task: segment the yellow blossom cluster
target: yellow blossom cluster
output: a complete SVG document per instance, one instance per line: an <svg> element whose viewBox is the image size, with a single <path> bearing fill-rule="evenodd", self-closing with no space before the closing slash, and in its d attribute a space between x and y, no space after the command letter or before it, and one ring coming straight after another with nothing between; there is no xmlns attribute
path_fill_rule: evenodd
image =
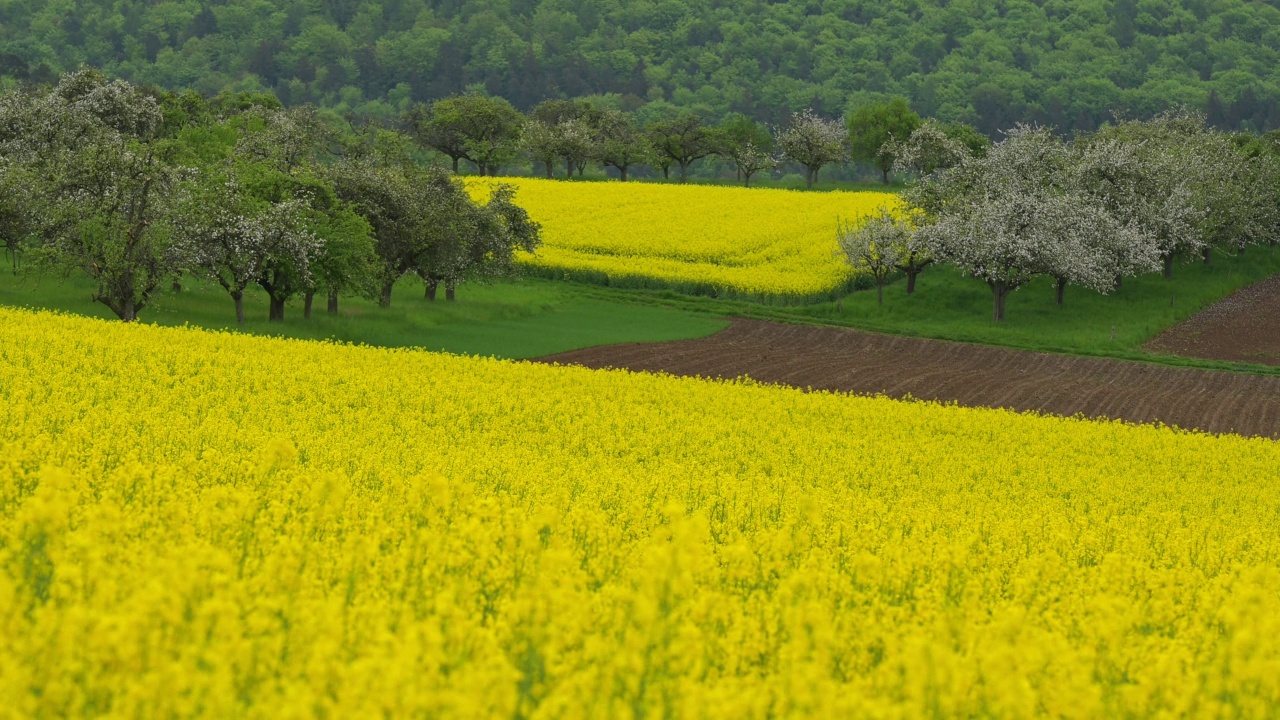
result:
<svg viewBox="0 0 1280 720"><path fill-rule="evenodd" d="M495 181L518 186L516 200L544 229L543 246L533 255L522 255L521 262L544 274L622 286L662 287L717 295L804 299L829 293L852 279L853 272L844 261L836 240L839 221L853 221L886 206L897 207L900 202L894 194L874 192L808 192L716 186L682 186L650 183L576 182L523 178L473 178L467 181L472 195L483 202Z"/></svg>
<svg viewBox="0 0 1280 720"><path fill-rule="evenodd" d="M1280 704L1280 442L758 386L205 332L0 309L0 714L13 716L582 718L993 717L1266 717Z"/></svg>

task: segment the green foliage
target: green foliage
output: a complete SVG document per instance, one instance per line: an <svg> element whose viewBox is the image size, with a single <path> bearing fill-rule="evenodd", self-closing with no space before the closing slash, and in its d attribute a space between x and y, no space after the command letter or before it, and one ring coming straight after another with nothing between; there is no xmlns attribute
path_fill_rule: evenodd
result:
<svg viewBox="0 0 1280 720"><path fill-rule="evenodd" d="M174 142L165 136L164 112L156 98L125 82L111 82L95 71L84 70L64 76L56 86L26 93L7 93L0 98L0 188L17 197L0 205L0 215L7 216L6 245L16 253L15 243L26 240L35 257L65 272L81 271L95 280L94 300L110 308L123 321L133 321L162 284L183 266L173 247L173 207L186 188L185 178L169 162Z"/></svg>
<svg viewBox="0 0 1280 720"><path fill-rule="evenodd" d="M928 337L1075 354L1150 359L1141 346L1159 334L1240 288L1280 272L1280 248L1264 247L1239 256L1221 252L1210 266L1194 262L1180 268L1171 280L1154 272L1126 280L1123 286L1104 295L1084 288L1073 288L1070 303L1056 304L1054 279L1042 275L1010 296L1008 319L996 323L991 316L992 293L986 284L944 264L921 275L913 295L905 291L905 279L885 286L883 307L877 305L875 293L863 292L844 297L843 301L772 310L760 316L792 322L802 319L903 335Z"/></svg>
<svg viewBox="0 0 1280 720"><path fill-rule="evenodd" d="M345 113L393 118L417 102L428 102L479 87L525 111L546 98L606 97L624 112L659 104L699 113L712 123L735 111L776 126L806 107L828 118L888 96L905 96L918 113L947 122L966 121L991 137L1019 121L1040 122L1066 132L1092 130L1110 119L1113 108L1144 118L1178 103L1207 111L1217 127L1258 130L1280 127L1280 11L1270 2L1235 0L1004 0L829 0L727 3L716 0L618 0L614 2L363 0L315 3L298 0L229 0L212 4L165 0L76 0L60 3L13 0L0 8L0 73L15 80L46 82L85 63L117 76L171 88L190 87L205 95L274 92L288 105L310 102Z"/></svg>
<svg viewBox="0 0 1280 720"><path fill-rule="evenodd" d="M883 182L888 185L890 172L893 168L895 158L882 150L891 139L905 141L921 123L921 119L904 98L896 97L886 102L859 107L847 119L848 130L853 159L870 163L882 172Z"/></svg>
<svg viewBox="0 0 1280 720"><path fill-rule="evenodd" d="M506 99L473 93L440 99L429 105L417 105L408 112L406 123L420 143L451 158L456 173L460 159L470 161L481 174L494 175L500 166L512 160L520 148L519 142L524 120Z"/></svg>
<svg viewBox="0 0 1280 720"><path fill-rule="evenodd" d="M705 125L699 115L686 113L671 119L654 121L646 127L646 134L655 151L655 161L663 170L665 179L668 175L668 168L674 163L679 169L679 181L683 183L687 180L689 169L693 162L716 153L722 144L717 130Z"/></svg>
<svg viewBox="0 0 1280 720"><path fill-rule="evenodd" d="M190 325L273 336L348 342L390 347L411 347L512 358L530 358L603 344L676 340L711 335L728 323L715 315L633 302L618 294L604 298L594 289L536 280L470 286L460 291L458 303L423 302L421 281L408 275L396 287L408 299L386 309L360 297L345 302L337 314L319 313L305 320L294 304L283 322L269 322L266 295L252 290L244 296L248 319L238 326L227 310L226 294L221 287L197 278L185 278L181 294L163 293L144 321L169 326ZM0 304L50 309L100 317L114 317L87 299L92 286L86 278L0 273Z"/></svg>

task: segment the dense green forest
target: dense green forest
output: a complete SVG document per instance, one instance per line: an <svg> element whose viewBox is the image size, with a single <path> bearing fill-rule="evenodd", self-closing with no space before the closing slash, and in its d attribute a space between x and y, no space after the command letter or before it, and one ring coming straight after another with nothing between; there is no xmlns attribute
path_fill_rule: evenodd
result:
<svg viewBox="0 0 1280 720"><path fill-rule="evenodd" d="M969 122L990 135L1019 121L1045 122L1066 131L1091 130L1118 112L1143 118L1173 104L1204 109L1211 123L1225 129L1267 130L1280 126L1280 11L1267 2L1233 0L570 0L0 0L0 72L8 81L48 80L83 63L135 82L202 91L271 89L287 104L310 103L360 115L391 117L410 105L471 89L502 96L522 110L545 98L597 96L644 119L675 107L696 110L711 120L736 111L773 124L804 107L829 116L893 94L909 98L917 112L943 120Z"/></svg>

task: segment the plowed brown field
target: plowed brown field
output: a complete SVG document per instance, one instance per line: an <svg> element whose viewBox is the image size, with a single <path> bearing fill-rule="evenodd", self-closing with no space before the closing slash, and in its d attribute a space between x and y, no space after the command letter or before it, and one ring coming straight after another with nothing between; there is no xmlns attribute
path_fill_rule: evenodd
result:
<svg viewBox="0 0 1280 720"><path fill-rule="evenodd" d="M1153 351L1198 358L1272 365L1280 365L1280 274L1238 291L1158 336L1146 346Z"/></svg>
<svg viewBox="0 0 1280 720"><path fill-rule="evenodd" d="M843 329L801 326L737 319L726 330L707 338L663 343L615 345L579 350L548 357L541 361L719 378L749 377L758 381L825 390L904 397L1019 410L1117 419L1146 423L1156 422L1209 432L1280 437L1280 377L1242 374L1032 352L926 339L890 336Z"/></svg>

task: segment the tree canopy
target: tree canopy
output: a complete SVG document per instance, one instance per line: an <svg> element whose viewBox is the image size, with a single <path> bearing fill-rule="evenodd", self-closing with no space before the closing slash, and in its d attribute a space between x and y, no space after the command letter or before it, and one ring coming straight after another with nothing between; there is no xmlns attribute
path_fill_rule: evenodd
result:
<svg viewBox="0 0 1280 720"><path fill-rule="evenodd" d="M62 3L16 0L0 5L0 77L52 83L58 74L88 65L136 83L197 90L208 97L225 90L272 91L287 105L307 104L390 119L417 103L478 91L505 98L523 112L547 98L599 97L619 110L648 112L641 123L672 109L697 114L713 125L732 111L775 126L805 108L833 118L891 96L905 96L918 114L944 122L967 122L991 137L1019 122L1044 123L1065 132L1092 131L1118 111L1144 119L1178 104L1205 111L1209 124L1222 129L1258 131L1280 127L1280 11L1273 3L1238 0L794 0L788 2L696 0L617 0L607 3L560 0L382 0L228 0L212 3L171 0L71 0Z"/></svg>

